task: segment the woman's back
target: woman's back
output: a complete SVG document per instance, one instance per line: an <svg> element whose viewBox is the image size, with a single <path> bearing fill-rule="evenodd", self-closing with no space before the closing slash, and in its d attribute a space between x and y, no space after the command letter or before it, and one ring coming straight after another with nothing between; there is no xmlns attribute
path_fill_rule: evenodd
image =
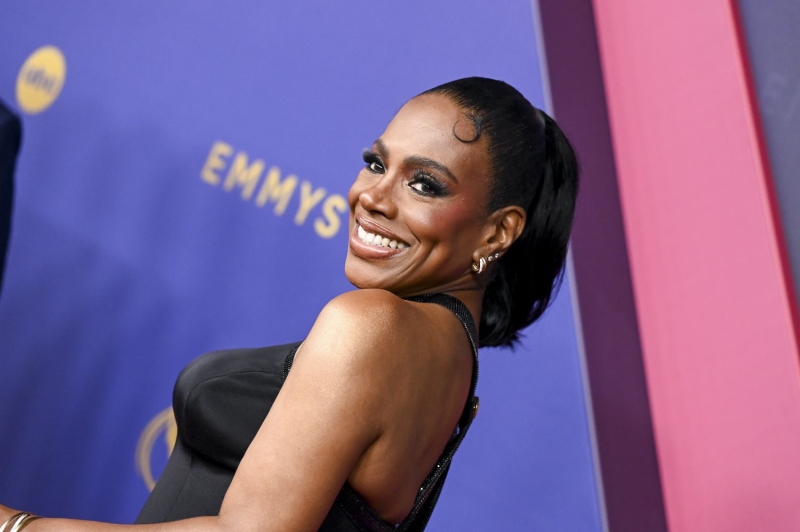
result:
<svg viewBox="0 0 800 532"><path fill-rule="evenodd" d="M370 324L382 328L380 334L384 338L374 362L383 366L380 372L385 378L386 401L382 433L359 460L347 480L384 519L390 522L401 522L411 509L420 486L440 456L463 411L470 389L473 361L470 341L457 317L452 312L438 305L404 301L385 291L359 291L357 300L346 303L358 305L366 299L387 311L382 325ZM389 337L385 334L388 329L394 332Z"/></svg>

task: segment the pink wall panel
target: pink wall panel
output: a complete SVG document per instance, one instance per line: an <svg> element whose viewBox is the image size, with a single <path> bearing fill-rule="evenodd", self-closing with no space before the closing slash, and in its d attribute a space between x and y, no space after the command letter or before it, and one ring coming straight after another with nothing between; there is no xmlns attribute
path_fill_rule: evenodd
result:
<svg viewBox="0 0 800 532"><path fill-rule="evenodd" d="M594 0L595 12L630 260L669 528L673 532L800 531L800 376L796 338L777 228L772 213L768 170L764 164L732 4L723 0Z"/></svg>

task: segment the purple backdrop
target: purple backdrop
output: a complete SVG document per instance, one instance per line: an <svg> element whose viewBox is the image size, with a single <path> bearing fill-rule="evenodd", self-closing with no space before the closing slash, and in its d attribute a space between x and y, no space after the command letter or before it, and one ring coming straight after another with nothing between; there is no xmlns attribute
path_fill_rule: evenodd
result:
<svg viewBox="0 0 800 532"><path fill-rule="evenodd" d="M471 1L336 4L323 1L284 3L198 1L183 5L150 1L109 3L96 0L76 4L9 0L0 7L0 97L23 115L23 145L17 168L17 196L5 287L0 302L0 385L5 399L0 404L0 502L44 514L131 522L148 493L138 466L143 456L155 475L163 464L168 425L154 426L139 457L135 450L148 424L169 406L173 381L186 362L211 349L282 343L304 337L319 309L332 297L350 288L341 270L346 246L341 200L360 167L360 150L373 141L407 98L440 82L469 75L496 77L514 84L537 105L543 105L532 10L528 0L495 3ZM430 530L601 530L601 519L569 287L565 285L553 307L516 352L482 351L481 413L456 460ZM33 52L49 44L62 52L67 73L59 79L58 66ZM53 100L48 108L35 110L37 95Z"/></svg>

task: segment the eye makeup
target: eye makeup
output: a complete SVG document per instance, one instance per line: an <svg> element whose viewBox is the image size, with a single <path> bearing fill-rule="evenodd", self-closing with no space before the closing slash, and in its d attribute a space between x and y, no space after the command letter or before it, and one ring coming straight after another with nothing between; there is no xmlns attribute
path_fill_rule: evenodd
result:
<svg viewBox="0 0 800 532"><path fill-rule="evenodd" d="M408 184L408 186L421 195L434 197L447 195L447 185L439 180L437 178L421 169L415 169L412 175L412 179Z"/></svg>
<svg viewBox="0 0 800 532"><path fill-rule="evenodd" d="M365 163L368 170L373 173L382 173L385 171L385 167L381 158L376 152L369 149L364 149L362 152L362 157Z"/></svg>
<svg viewBox="0 0 800 532"><path fill-rule="evenodd" d="M415 168L412 172L412 178L407 184L413 191L423 196L433 197L446 195L447 189L447 184L432 174L421 168ZM371 149L364 149L362 152L362 157L366 165L366 169L372 173L381 174L385 172L385 166L379 154Z"/></svg>

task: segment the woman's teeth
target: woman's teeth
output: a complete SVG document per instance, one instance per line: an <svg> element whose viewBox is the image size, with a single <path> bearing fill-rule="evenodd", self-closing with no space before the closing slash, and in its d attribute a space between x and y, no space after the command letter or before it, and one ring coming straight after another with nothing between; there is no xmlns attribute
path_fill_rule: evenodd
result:
<svg viewBox="0 0 800 532"><path fill-rule="evenodd" d="M358 236L363 242L374 245L394 249L403 249L408 247L407 243L395 241L377 234L370 233L365 230L359 225L357 231Z"/></svg>

